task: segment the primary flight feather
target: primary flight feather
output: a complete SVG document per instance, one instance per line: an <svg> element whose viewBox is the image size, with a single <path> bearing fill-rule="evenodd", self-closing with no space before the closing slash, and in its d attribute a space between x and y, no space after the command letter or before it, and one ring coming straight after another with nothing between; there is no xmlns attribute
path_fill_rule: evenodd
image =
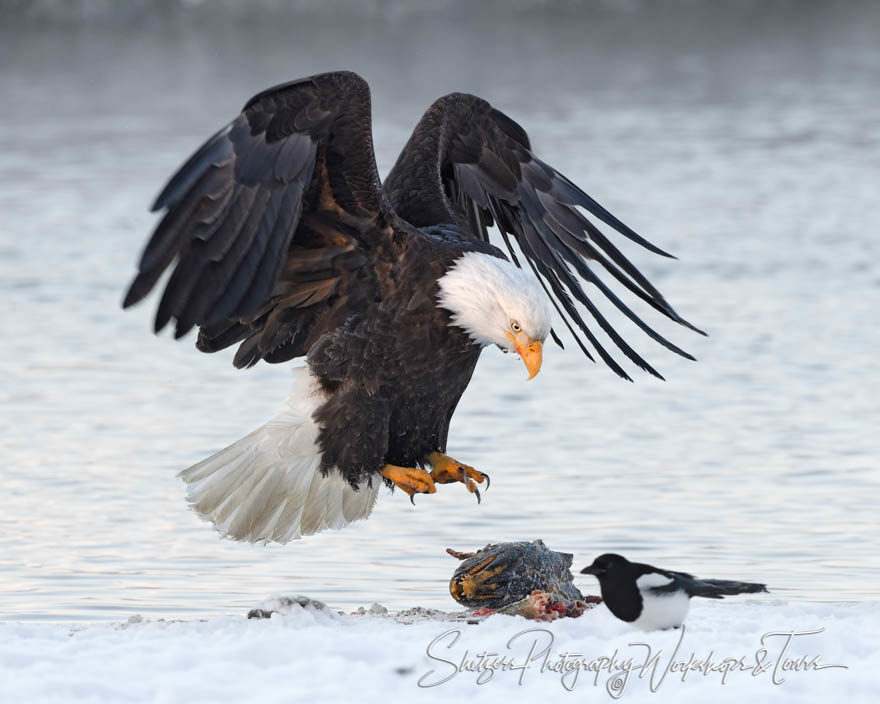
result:
<svg viewBox="0 0 880 704"><path fill-rule="evenodd" d="M306 358L290 397L276 417L243 439L183 472L191 505L223 534L238 540L283 542L369 516L382 481L409 494L434 492L438 483L462 482L474 494L488 476L445 455L450 420L484 347L491 345L520 354L531 378L540 370L544 342L551 330L551 304L589 358L588 344L620 377L630 378L600 342L578 306L633 363L657 377L659 373L621 338L583 289L582 282L591 284L652 339L684 357L692 358L647 325L590 267L597 264L631 293L668 318L695 330L579 208L651 251L666 254L632 231L557 171L532 154L528 136L517 123L476 96L455 93L439 99L425 113L384 184L380 183L373 154L369 88L357 74L335 71L281 85L252 97L240 115L209 139L168 182L152 208L164 213L145 249L123 305L128 308L146 296L166 269L173 268L156 311L156 332L174 319L176 338L198 326L197 348L210 353L237 344L236 367ZM489 242L489 227L498 227L512 260ZM514 241L528 269L520 269Z"/></svg>

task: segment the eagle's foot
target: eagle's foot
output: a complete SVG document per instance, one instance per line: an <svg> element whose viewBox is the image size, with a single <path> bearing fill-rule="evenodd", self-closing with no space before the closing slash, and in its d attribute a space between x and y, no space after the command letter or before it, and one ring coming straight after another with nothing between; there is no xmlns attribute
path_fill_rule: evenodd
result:
<svg viewBox="0 0 880 704"><path fill-rule="evenodd" d="M419 493L436 493L435 481L427 471L422 469L409 468L386 464L379 473L408 495L412 504L414 505L414 494Z"/></svg>
<svg viewBox="0 0 880 704"><path fill-rule="evenodd" d="M465 484L470 493L474 493L479 503L482 499L476 483L482 484L485 480L487 490L490 484L489 476L440 452L432 452L427 458L433 468L430 474L434 482L442 484L456 482L461 482Z"/></svg>

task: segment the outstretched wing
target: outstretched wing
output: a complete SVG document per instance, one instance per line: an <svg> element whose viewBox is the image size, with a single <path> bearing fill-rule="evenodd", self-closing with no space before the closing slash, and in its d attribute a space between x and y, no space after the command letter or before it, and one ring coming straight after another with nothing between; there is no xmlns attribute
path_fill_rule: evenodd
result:
<svg viewBox="0 0 880 704"><path fill-rule="evenodd" d="M198 348L209 353L241 341L234 365L249 366L261 359L276 363L304 354L321 333L355 310L371 294L375 273L366 263L366 247L372 239L388 235L375 225L382 201L372 144L369 88L355 73L337 72L315 76L274 87L250 99L239 116L209 139L175 174L158 197L152 209L166 211L143 252L138 272L125 297L123 308L138 302L153 288L164 270L176 261L156 312L155 328L158 333L173 317L177 339L199 325Z"/></svg>
<svg viewBox="0 0 880 704"><path fill-rule="evenodd" d="M594 359L571 324L572 320L606 364L624 379L630 377L600 344L575 302L581 303L617 347L640 368L662 379L661 375L625 342L584 291L583 281L594 285L614 306L654 340L683 357L694 359L647 325L594 271L589 261L602 267L627 290L667 317L700 333L674 311L658 290L578 208L582 208L625 237L657 254L671 256L635 233L564 176L532 154L528 137L520 125L478 97L454 93L435 102L424 115L384 185L387 195L400 216L419 227L447 217L468 228L475 236L488 241L488 227L496 223L515 262L520 265L510 241L512 236L584 353Z"/></svg>

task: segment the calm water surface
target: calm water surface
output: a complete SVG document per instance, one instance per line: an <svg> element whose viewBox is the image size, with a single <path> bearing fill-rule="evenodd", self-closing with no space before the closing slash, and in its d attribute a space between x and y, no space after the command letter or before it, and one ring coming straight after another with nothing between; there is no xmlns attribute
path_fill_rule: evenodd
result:
<svg viewBox="0 0 880 704"><path fill-rule="evenodd" d="M670 15L610 8L553 19L532 11L506 22L478 18L470 25L400 13L341 24L325 18L248 23L213 21L203 7L126 27L96 23L78 28L7 23L0 37L0 298L3 308L0 366L0 619L102 620L134 615L188 618L244 611L271 594L305 593L343 609L367 605L455 607L446 586L455 564L444 548L471 549L492 541L541 538L585 564L605 550L717 577L760 579L784 600L843 601L877 598L878 550L880 310L880 174L878 11L865 4L828 4L803 11L679 11ZM459 486L449 486L411 507L405 497L384 492L370 521L283 546L253 546L224 541L186 509L177 472L265 422L287 392L291 377L285 365L234 371L230 352L209 356L150 332L155 300L124 314L118 304L154 220L145 209L171 171L254 92L282 80L343 66L359 70L372 84L379 171L386 173L422 110L438 95L459 89L484 95L527 127L537 153L576 181L634 228L681 258L676 262L624 247L682 314L711 333L707 339L659 322L657 327L699 358L698 364L675 358L618 317L619 328L667 377L665 384L639 373L630 385L570 349L546 348L544 371L529 384L517 358L487 351L452 423L450 453L493 475L481 506Z"/></svg>

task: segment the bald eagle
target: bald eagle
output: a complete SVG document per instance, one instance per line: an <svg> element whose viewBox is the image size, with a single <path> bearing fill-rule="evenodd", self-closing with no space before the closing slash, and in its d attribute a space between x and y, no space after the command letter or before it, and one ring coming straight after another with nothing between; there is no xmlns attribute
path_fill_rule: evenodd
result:
<svg viewBox="0 0 880 704"><path fill-rule="evenodd" d="M436 491L436 485L460 482L476 497L489 476L446 455L449 423L484 346L519 353L531 379L541 368L543 344L549 335L561 345L551 327L551 303L585 354L593 359L587 344L621 377L630 377L600 343L581 314L578 302L628 359L652 375L661 376L610 326L579 283L588 281L641 330L674 353L694 359L646 325L587 264L599 265L628 291L666 317L695 330L578 207L654 253L669 256L631 230L561 174L534 155L524 128L477 96L455 93L439 99L424 114L383 185L378 177L372 143L369 88L364 80L352 72L333 72L294 81L261 92L246 103L242 112L201 146L165 185L152 209L165 212L145 248L122 307L128 307L145 298L167 268L172 268L154 318L157 332L174 319L176 339L198 326L197 349L211 353L238 344L233 364L239 368L305 357L291 394L276 416L251 434L181 473L191 506L222 534L237 540L284 542L368 517L383 482L412 496ZM488 241L492 224L498 227L510 258ZM521 269L512 240L529 270Z"/></svg>

